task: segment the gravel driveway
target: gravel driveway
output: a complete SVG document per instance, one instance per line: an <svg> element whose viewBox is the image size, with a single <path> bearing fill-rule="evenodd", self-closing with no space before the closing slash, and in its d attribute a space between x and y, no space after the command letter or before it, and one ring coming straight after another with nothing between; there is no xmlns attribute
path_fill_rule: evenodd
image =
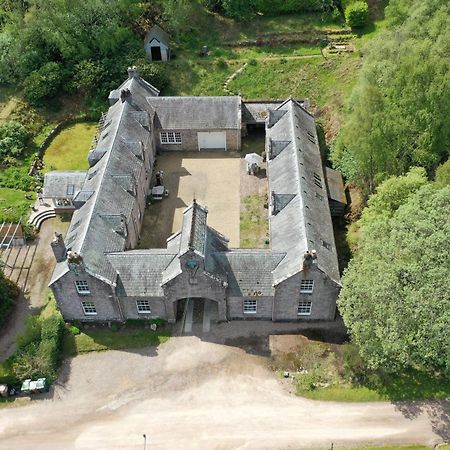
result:
<svg viewBox="0 0 450 450"><path fill-rule="evenodd" d="M409 443L436 444L448 433L448 403L391 404L383 402L356 404L318 402L295 397L268 367L266 358L249 354L239 348L206 342L192 336L173 338L155 350L121 352L113 351L79 356L66 363L59 383L46 400L36 401L27 406L0 410L0 449L143 449L143 433L148 436L147 449L258 449L329 448L331 441L337 447L366 444Z"/></svg>

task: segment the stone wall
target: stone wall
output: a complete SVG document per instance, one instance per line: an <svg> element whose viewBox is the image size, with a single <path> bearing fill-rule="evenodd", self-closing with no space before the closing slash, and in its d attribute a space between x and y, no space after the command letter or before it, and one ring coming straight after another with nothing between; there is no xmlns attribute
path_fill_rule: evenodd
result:
<svg viewBox="0 0 450 450"><path fill-rule="evenodd" d="M140 297L123 297L119 298L123 313L126 319L154 319L158 318L163 319L167 319L167 315L165 302L163 297ZM151 313L139 313L138 311L136 301L139 300L149 300Z"/></svg>
<svg viewBox="0 0 450 450"><path fill-rule="evenodd" d="M198 144L198 132L205 132L226 131L226 139L227 151L240 151L241 145L241 129L229 129L225 130L221 129L187 130L162 130L158 129L156 132L156 146L159 151L199 151ZM160 144L160 131L176 131L181 133L182 143L180 144Z"/></svg>
<svg viewBox="0 0 450 450"><path fill-rule="evenodd" d="M275 296L273 316L273 321L297 321L320 320L334 320L336 309L336 302L339 291L338 286L328 278L329 277L315 267L306 272L302 272L293 276L279 284L275 289ZM297 309L298 303L302 300L307 301L312 301L311 315L307 316L297 316ZM314 280L314 288L312 294L300 294L300 284L302 279L309 279Z"/></svg>
<svg viewBox="0 0 450 450"><path fill-rule="evenodd" d="M265 296L259 297L228 297L227 301L228 307L228 317L230 320L237 319L262 319L271 320L272 316L273 297ZM257 300L257 309L256 313L244 313L244 300Z"/></svg>
<svg viewBox="0 0 450 450"><path fill-rule="evenodd" d="M84 271L80 270L78 274L71 270L51 286L61 312L65 320L96 321L119 321L123 320L118 303L111 286L93 277ZM90 294L84 295L78 293L75 284L75 280L87 281L90 290ZM84 301L93 302L97 311L97 315L85 315L81 303Z"/></svg>

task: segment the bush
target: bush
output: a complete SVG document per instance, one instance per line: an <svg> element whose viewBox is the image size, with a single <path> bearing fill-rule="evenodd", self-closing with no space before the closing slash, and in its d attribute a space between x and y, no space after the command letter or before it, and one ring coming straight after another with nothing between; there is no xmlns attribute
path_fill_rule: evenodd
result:
<svg viewBox="0 0 450 450"><path fill-rule="evenodd" d="M60 315L54 315L47 318L42 319L41 338L43 340L50 340L54 339L60 341L64 327L64 323Z"/></svg>
<svg viewBox="0 0 450 450"><path fill-rule="evenodd" d="M345 17L347 25L353 28L361 28L366 24L368 16L368 4L364 1L356 1L348 6L345 10Z"/></svg>
<svg viewBox="0 0 450 450"><path fill-rule="evenodd" d="M450 159L448 159L445 163L441 164L436 170L435 177L435 181L436 185L440 188L444 187L450 184Z"/></svg>
<svg viewBox="0 0 450 450"><path fill-rule="evenodd" d="M137 65L139 69L139 75L145 80L151 84L159 90L162 91L168 87L170 82L167 71L166 66L162 64L154 63L148 63L143 60L137 61Z"/></svg>
<svg viewBox="0 0 450 450"><path fill-rule="evenodd" d="M220 58L216 61L217 68L221 70L225 70L228 66L227 62L224 59Z"/></svg>
<svg viewBox="0 0 450 450"><path fill-rule="evenodd" d="M219 12L223 11L223 9L222 0L203 0L202 2L205 7L210 11L215 12Z"/></svg>
<svg viewBox="0 0 450 450"><path fill-rule="evenodd" d="M0 270L0 328L6 321L14 305L19 294L19 290L17 286L11 281L5 277L1 269Z"/></svg>
<svg viewBox="0 0 450 450"><path fill-rule="evenodd" d="M71 325L67 327L67 328L70 333L75 336L80 334L81 332L79 328L73 325Z"/></svg>
<svg viewBox="0 0 450 450"><path fill-rule="evenodd" d="M265 14L272 15L287 13L294 13L310 11L330 11L334 8L334 4L333 0L256 0L256 4L255 7L257 11Z"/></svg>
<svg viewBox="0 0 450 450"><path fill-rule="evenodd" d="M36 71L34 71L23 81L24 95L31 103L37 104L41 100L53 97L57 94L62 84L63 73L58 63L54 62L49 62Z"/></svg>
<svg viewBox="0 0 450 450"><path fill-rule="evenodd" d="M31 316L27 318L24 332L18 335L16 339L16 342L19 349L26 348L30 344L34 342L39 342L41 337L41 332L42 326L38 316Z"/></svg>
<svg viewBox="0 0 450 450"><path fill-rule="evenodd" d="M234 19L242 21L248 21L251 17L255 11L255 0L223 0L222 3L223 10L225 15Z"/></svg>
<svg viewBox="0 0 450 450"><path fill-rule="evenodd" d="M0 125L0 157L3 159L8 156L16 157L20 156L23 152L30 135L26 127L14 120L11 120Z"/></svg>

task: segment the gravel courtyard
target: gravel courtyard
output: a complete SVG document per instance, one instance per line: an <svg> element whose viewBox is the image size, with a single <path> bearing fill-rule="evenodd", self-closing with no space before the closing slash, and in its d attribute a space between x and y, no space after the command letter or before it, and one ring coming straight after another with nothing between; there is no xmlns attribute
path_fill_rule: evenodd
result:
<svg viewBox="0 0 450 450"><path fill-rule="evenodd" d="M193 336L173 338L156 349L123 352L113 351L88 354L66 361L59 381L46 400L37 400L26 406L0 409L0 449L143 449L143 434L147 434L147 449L271 449L330 448L331 441L338 448L372 444L411 443L432 445L441 442L448 429L447 403L441 402L392 404L384 402L362 403L340 403L312 401L297 397L290 392L290 388L269 369L267 358L247 353L238 347L206 342Z"/></svg>
<svg viewBox="0 0 450 450"><path fill-rule="evenodd" d="M183 210L190 204L195 197L200 204L209 207L208 224L227 237L230 241L230 247L239 247L240 173L240 154L229 152L177 152L175 153L163 153L158 156L156 169L164 172L164 184L170 193L169 197L146 208L143 224L139 248L165 248L167 237L181 229Z"/></svg>

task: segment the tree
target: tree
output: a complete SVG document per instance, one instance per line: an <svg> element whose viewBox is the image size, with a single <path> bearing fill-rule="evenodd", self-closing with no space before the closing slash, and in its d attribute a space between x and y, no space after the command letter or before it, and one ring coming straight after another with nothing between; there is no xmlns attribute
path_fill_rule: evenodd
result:
<svg viewBox="0 0 450 450"><path fill-rule="evenodd" d="M0 329L5 323L16 301L19 294L19 290L16 284L11 281L5 277L2 266L0 268Z"/></svg>
<svg viewBox="0 0 450 450"><path fill-rule="evenodd" d="M28 139L30 135L27 129L17 121L11 120L0 125L0 158L4 159L5 158L11 156L15 158L21 154L25 148Z"/></svg>
<svg viewBox="0 0 450 450"><path fill-rule="evenodd" d="M411 367L429 371L442 371L450 374L450 277L450 186L438 190L428 182L406 199L405 203L392 212L376 216L370 222L367 218L360 229L364 236L361 248L344 273L338 306L352 339L357 345L363 358L371 368L381 368L393 372ZM362 221L366 214L364 210Z"/></svg>
<svg viewBox="0 0 450 450"><path fill-rule="evenodd" d="M450 159L448 159L445 163L441 164L436 170L435 178L435 182L438 187L442 187L446 186L450 184Z"/></svg>
<svg viewBox="0 0 450 450"><path fill-rule="evenodd" d="M347 25L353 28L360 28L364 26L367 22L368 16L368 4L364 1L355 1L345 8L345 17Z"/></svg>
<svg viewBox="0 0 450 450"><path fill-rule="evenodd" d="M400 175L413 166L421 166L431 173L441 161L448 158L450 123L447 119L450 115L450 61L447 54L450 37L450 4L442 0L408 0L409 8L405 18L403 4L407 0L392 0L386 12L388 27L365 48L363 63L358 80L347 103L344 124L332 150L333 163L342 170L349 180L372 193L376 186L390 175ZM400 23L397 14L406 19Z"/></svg>
<svg viewBox="0 0 450 450"><path fill-rule="evenodd" d="M91 60L84 60L75 65L72 86L84 95L88 95L93 93L97 87L101 84L104 73L103 67L98 63Z"/></svg>
<svg viewBox="0 0 450 450"><path fill-rule="evenodd" d="M54 62L49 62L38 70L31 73L25 80L23 84L25 97L32 103L36 103L45 98L50 98L56 95L63 82L63 73L58 63Z"/></svg>

